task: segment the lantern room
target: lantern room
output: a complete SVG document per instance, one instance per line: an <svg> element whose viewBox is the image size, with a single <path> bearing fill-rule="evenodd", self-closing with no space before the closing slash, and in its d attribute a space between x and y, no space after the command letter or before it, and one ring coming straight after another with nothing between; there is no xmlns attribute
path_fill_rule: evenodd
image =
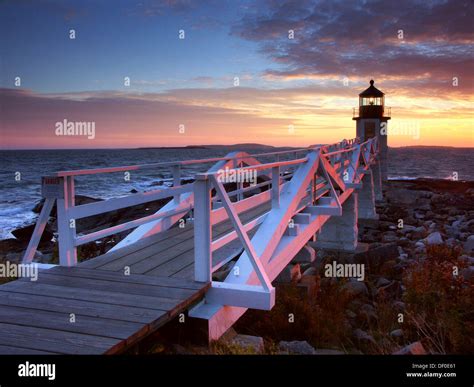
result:
<svg viewBox="0 0 474 387"><path fill-rule="evenodd" d="M385 106L385 94L374 86L374 80L370 80L370 86L365 90L359 94L359 106L353 109L353 118L356 122L356 135L363 143L373 137L377 137L380 154L380 164L383 181L387 178L386 160L388 147L387 131L388 119L390 121L391 109Z"/></svg>
<svg viewBox="0 0 474 387"><path fill-rule="evenodd" d="M365 90L359 94L359 105L357 115L354 108L354 117L365 118L378 118L389 117L390 112L385 110L385 100L384 93L378 89L374 85L374 80L370 80L370 86ZM384 114L388 112L388 116Z"/></svg>

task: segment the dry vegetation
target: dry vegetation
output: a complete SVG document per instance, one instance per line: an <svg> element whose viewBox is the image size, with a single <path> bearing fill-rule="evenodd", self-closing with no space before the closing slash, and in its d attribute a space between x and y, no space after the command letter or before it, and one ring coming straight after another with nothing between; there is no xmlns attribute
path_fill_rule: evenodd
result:
<svg viewBox="0 0 474 387"><path fill-rule="evenodd" d="M404 283L406 287L405 298L407 305L407 323L405 329L409 337L418 337L422 339L427 348L436 353L474 353L474 286L460 275L453 275L453 271L460 271L465 267L465 263L459 259L460 250L442 245L429 247L427 251L427 259L409 268L404 277Z"/></svg>

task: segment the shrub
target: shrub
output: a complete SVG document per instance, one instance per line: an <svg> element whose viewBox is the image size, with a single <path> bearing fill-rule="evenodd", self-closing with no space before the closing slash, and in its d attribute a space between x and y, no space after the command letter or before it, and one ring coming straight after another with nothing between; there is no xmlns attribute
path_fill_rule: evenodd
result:
<svg viewBox="0 0 474 387"><path fill-rule="evenodd" d="M472 307L474 300L474 289L473 284L467 281L460 275L455 275L456 267L459 273L466 264L458 258L461 250L444 245L428 246L426 259L409 267L404 277L404 283L406 287L405 298L407 306L405 332L415 340L421 339L430 351L438 353L474 353L474 313Z"/></svg>
<svg viewBox="0 0 474 387"><path fill-rule="evenodd" d="M342 287L342 283L335 281L324 281L316 297L308 299L301 288L295 285L280 286L276 289L278 294L274 308L270 312L264 311L249 310L237 323L236 330L243 333L261 336L269 342L301 340L307 341L315 347L323 348L336 347L341 348L351 344L351 332L346 320L346 309L350 298ZM293 315L294 320L290 319Z"/></svg>

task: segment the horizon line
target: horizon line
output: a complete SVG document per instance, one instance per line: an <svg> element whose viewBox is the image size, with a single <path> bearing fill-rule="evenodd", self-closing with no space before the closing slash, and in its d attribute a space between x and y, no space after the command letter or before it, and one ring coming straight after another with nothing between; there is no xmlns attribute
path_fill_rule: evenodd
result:
<svg viewBox="0 0 474 387"><path fill-rule="evenodd" d="M142 150L165 149L191 149L196 148L219 147L234 147L240 145L258 145L262 147L279 148L286 148L295 149L308 148L310 147L286 146L278 146L253 143L244 143L240 144L218 144L196 145L170 146L140 147L136 147L96 148L0 148L0 151L58 151L65 150L63 151L72 150ZM388 148L396 149L405 148L444 148L467 149L474 149L474 146L463 146L441 145L407 145L405 146L388 146ZM319 144L323 146L327 144Z"/></svg>

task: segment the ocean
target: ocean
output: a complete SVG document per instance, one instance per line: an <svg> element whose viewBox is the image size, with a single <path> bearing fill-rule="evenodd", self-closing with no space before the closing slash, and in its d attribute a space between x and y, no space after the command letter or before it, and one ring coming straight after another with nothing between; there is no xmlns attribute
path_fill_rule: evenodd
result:
<svg viewBox="0 0 474 387"><path fill-rule="evenodd" d="M223 147L209 148L145 149L81 150L30 150L0 151L0 239L11 237L11 230L33 223L37 215L31 211L35 204L41 199L40 190L41 177L56 171L76 169L83 169L131 165L190 159L198 159L224 156L235 148ZM389 179L406 179L425 178L452 179L456 174L459 180L474 180L474 148L422 147L409 147L405 148L390 148L388 156ZM159 185L167 185L167 179L171 178L171 170L162 168L131 172L130 181L125 181L123 173L115 173L78 177L76 181L76 194L106 199L126 195L132 190L143 191L154 189ZM203 166L185 167L182 173L182 177L191 176L197 171L203 171ZM239 150L258 153L281 150L285 148L258 148L254 147L250 150L244 148ZM263 161L274 161L270 159Z"/></svg>

